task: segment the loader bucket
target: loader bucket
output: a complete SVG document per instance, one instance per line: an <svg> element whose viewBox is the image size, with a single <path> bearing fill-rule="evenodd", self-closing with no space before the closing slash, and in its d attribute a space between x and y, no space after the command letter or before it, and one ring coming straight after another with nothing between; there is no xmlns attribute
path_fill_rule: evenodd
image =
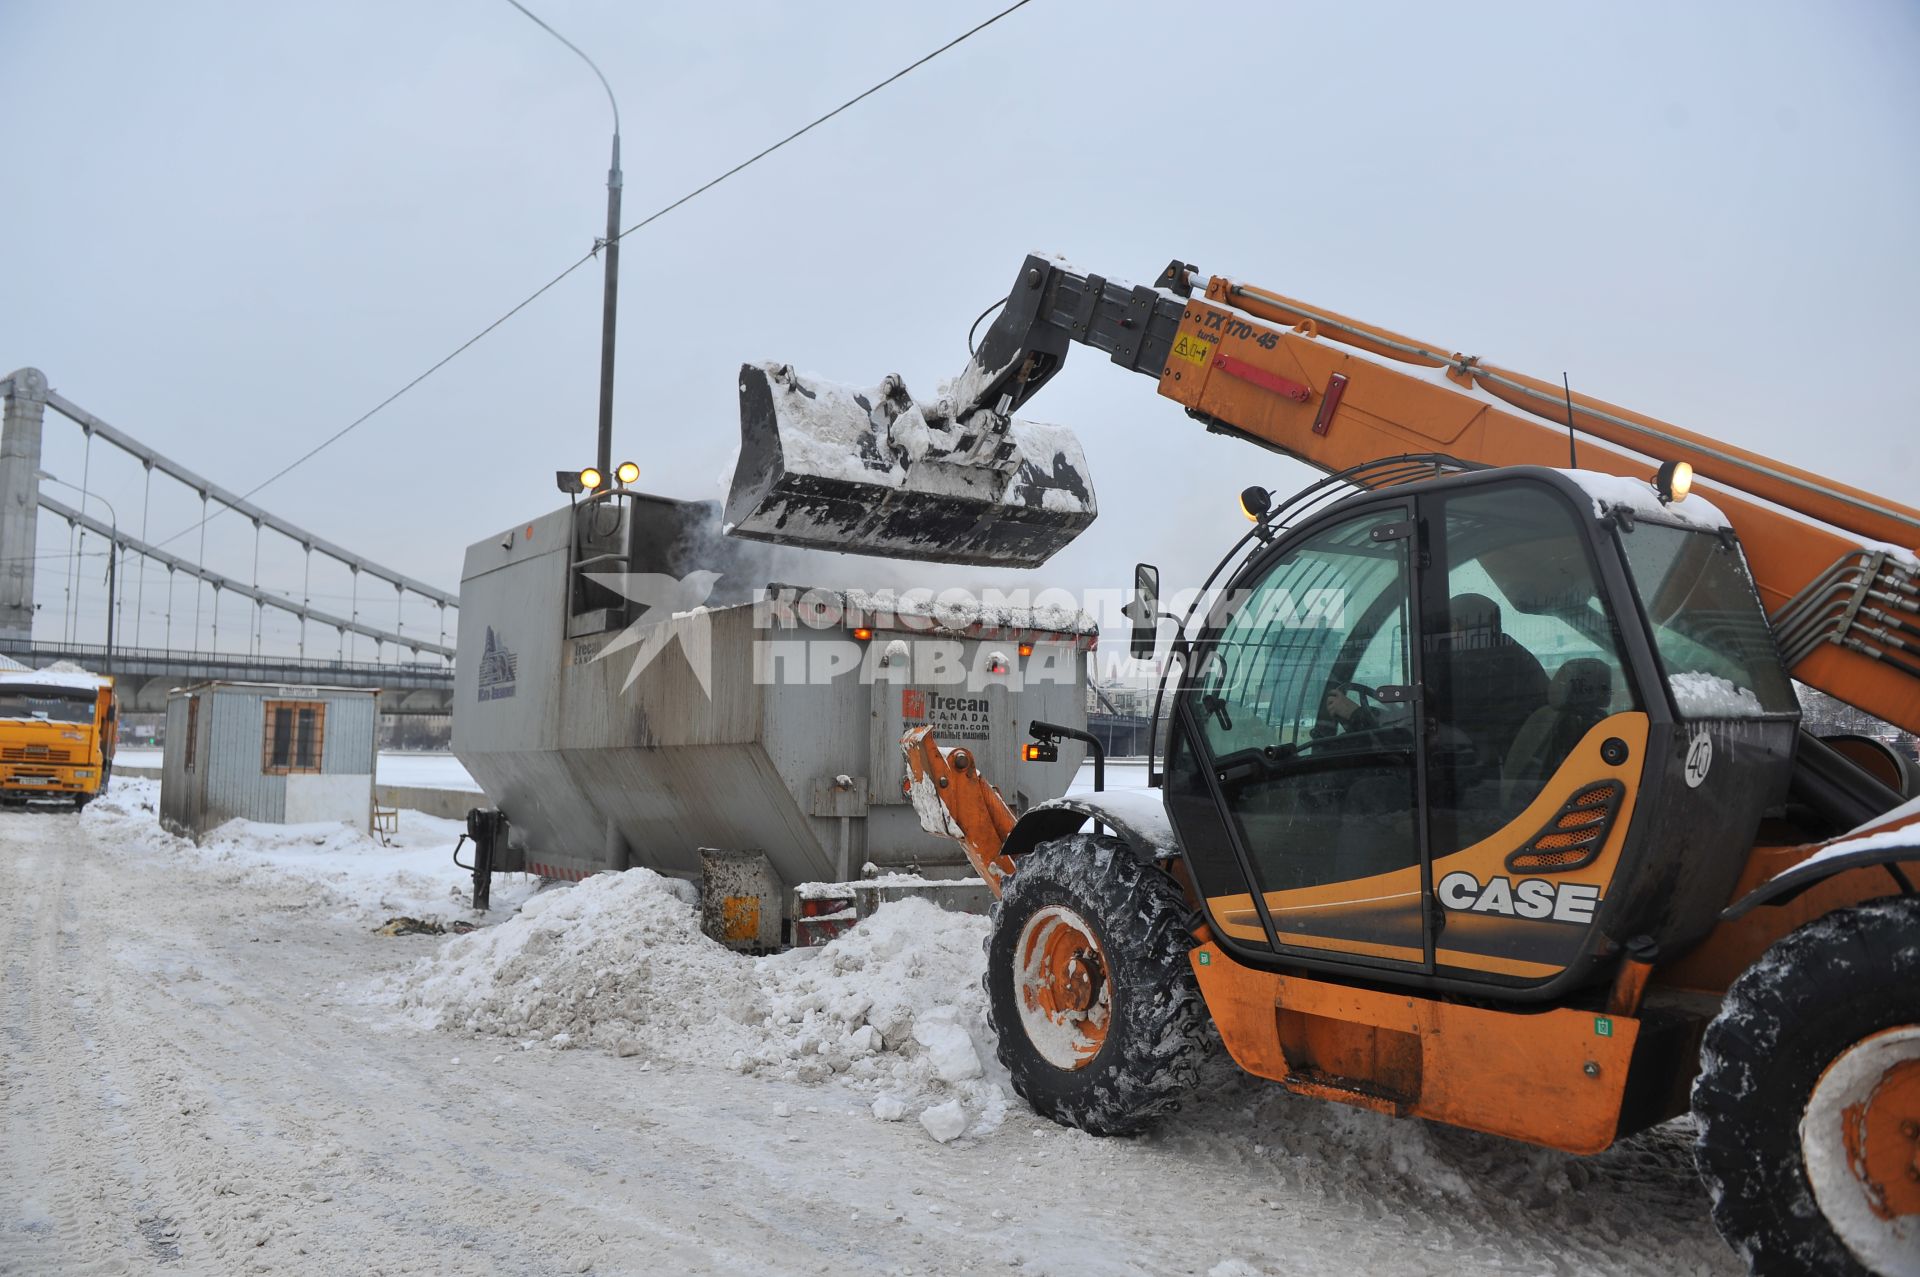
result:
<svg viewBox="0 0 1920 1277"><path fill-rule="evenodd" d="M740 376L741 448L726 509L727 531L737 537L826 550L926 561L1006 567L1037 567L1074 539L1097 515L1083 451L1071 430L975 411L964 423L951 420L944 405L916 403L895 376L872 389L857 389L803 376L780 364L743 365Z"/></svg>

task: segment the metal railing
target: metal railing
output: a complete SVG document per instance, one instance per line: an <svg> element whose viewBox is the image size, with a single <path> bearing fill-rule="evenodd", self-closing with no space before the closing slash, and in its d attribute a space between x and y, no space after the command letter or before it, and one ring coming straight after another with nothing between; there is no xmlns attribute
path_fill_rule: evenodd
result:
<svg viewBox="0 0 1920 1277"><path fill-rule="evenodd" d="M112 651L112 662L118 667L139 664L191 665L236 669L296 669L306 672L391 677L395 675L431 681L451 681L454 671L450 662L364 662L210 651L124 647L116 644ZM50 660L71 660L91 668L99 668L108 656L104 644L38 643L4 646L0 653L31 663Z"/></svg>

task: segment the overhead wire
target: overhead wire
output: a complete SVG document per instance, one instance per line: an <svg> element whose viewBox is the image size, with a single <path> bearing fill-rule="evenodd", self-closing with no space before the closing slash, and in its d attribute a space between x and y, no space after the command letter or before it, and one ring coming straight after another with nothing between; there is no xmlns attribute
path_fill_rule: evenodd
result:
<svg viewBox="0 0 1920 1277"><path fill-rule="evenodd" d="M617 238L622 239L716 186L898 80L1026 5L1030 0L1017 1L922 57L712 179L656 211L622 231Z"/></svg>
<svg viewBox="0 0 1920 1277"><path fill-rule="evenodd" d="M710 190L950 50L1028 4L1031 0L1017 1L758 152L622 230L614 239L621 240ZM372 418L535 301L597 255L601 244L597 240L595 247L470 338L360 416L240 495L243 502L293 471ZM160 548L200 528L232 507L222 503L219 508L203 515L199 521L153 544Z"/></svg>

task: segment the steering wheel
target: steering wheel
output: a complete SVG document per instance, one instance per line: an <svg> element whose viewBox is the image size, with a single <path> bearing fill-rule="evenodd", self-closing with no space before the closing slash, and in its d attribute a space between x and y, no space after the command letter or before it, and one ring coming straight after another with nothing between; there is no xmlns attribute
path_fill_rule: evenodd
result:
<svg viewBox="0 0 1920 1277"><path fill-rule="evenodd" d="M1384 708L1386 703L1381 697L1379 691L1375 688L1362 683L1348 680L1331 680L1328 687L1356 692Z"/></svg>

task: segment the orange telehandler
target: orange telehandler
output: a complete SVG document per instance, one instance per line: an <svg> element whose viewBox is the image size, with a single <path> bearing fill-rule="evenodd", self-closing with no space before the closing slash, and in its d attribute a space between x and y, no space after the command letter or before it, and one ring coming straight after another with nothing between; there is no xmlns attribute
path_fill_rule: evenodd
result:
<svg viewBox="0 0 1920 1277"><path fill-rule="evenodd" d="M1165 735L1149 791L1075 793L1015 816L962 749L944 749L922 728L908 735L909 789L927 824L959 838L996 895L985 982L1001 1060L1036 1111L1095 1133L1133 1132L1176 1106L1217 1034L1240 1067L1302 1093L1584 1153L1691 1110L1715 1223L1756 1273L1920 1273L1920 786L1907 759L1870 737L1823 741L1802 730L1794 678L1913 733L1920 724L1919 512L1728 444L1175 261L1147 288L1032 256L964 373L935 404L914 401L897 378L858 393L762 364L741 369L743 449L727 516L737 536L946 561L1037 565L1089 524L1096 510L1077 442L1013 417L1079 342L1145 374L1201 424L1303 460L1328 476L1285 502L1254 486L1241 495L1251 525L1177 625L1155 715ZM1154 656L1161 614L1157 571L1136 570L1133 655Z"/></svg>

